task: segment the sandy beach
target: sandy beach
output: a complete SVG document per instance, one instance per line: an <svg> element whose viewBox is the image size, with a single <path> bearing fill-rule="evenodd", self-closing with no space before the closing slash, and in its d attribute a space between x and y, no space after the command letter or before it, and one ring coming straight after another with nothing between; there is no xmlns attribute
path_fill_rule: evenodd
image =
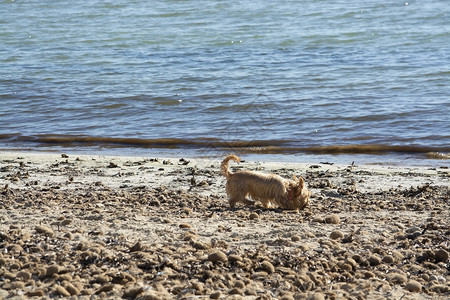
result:
<svg viewBox="0 0 450 300"><path fill-rule="evenodd" d="M0 299L45 298L71 297L77 299L125 298L131 299L447 299L450 295L450 190L450 174L447 162L436 168L342 165L326 162L320 164L278 163L245 161L230 167L278 174L284 178L302 175L312 193L311 205L298 213L279 209L265 209L261 206L229 208L225 191L225 179L220 173L220 159L164 158L9 152L0 152Z"/></svg>

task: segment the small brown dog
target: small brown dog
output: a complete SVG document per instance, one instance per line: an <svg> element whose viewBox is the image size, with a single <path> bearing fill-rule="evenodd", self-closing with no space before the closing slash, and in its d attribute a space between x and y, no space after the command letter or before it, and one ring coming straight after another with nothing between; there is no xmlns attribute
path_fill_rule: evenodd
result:
<svg viewBox="0 0 450 300"><path fill-rule="evenodd" d="M250 171L239 171L234 173L229 170L228 165L230 160L240 162L240 158L234 155L229 155L222 161L221 168L223 175L227 178L226 189L229 200L230 207L233 208L239 202L249 206L255 203L246 197L249 196L256 201L260 201L265 208L269 208L273 204L277 205L285 209L298 210L303 208L309 204L311 192L306 187L302 177L298 178L294 176L294 180L288 180L274 174L266 174Z"/></svg>

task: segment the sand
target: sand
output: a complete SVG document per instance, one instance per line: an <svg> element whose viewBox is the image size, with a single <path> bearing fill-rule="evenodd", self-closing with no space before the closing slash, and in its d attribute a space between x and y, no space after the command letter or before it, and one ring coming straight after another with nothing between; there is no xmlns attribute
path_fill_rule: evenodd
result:
<svg viewBox="0 0 450 300"><path fill-rule="evenodd" d="M287 178L302 175L313 193L310 206L298 213L279 209L264 209L260 206L229 209L225 192L225 180L220 174L220 159L156 158L5 152L0 153L0 298L45 298L68 297L83 299L118 298L135 299L378 299L446 299L450 296L450 222L449 185L450 173L447 166L432 168L283 163L245 162L232 167L275 173Z"/></svg>

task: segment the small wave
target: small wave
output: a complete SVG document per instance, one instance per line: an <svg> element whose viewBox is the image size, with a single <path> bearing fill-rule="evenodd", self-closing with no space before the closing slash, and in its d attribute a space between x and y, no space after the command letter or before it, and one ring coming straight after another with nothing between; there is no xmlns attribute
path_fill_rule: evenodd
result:
<svg viewBox="0 0 450 300"><path fill-rule="evenodd" d="M239 140L229 141L216 138L197 138L193 139L173 138L156 138L152 139L134 138L108 137L79 136L67 135L51 135L23 136L19 134L2 134L0 137L0 144L17 145L30 144L34 146L53 147L68 147L72 148L87 147L122 148L147 148L170 149L192 149L200 151L245 153L256 154L299 154L303 153L325 155L355 154L381 155L394 153L416 155L426 158L433 159L450 159L450 147L439 147L408 145L398 145L366 144L310 146L303 146L299 142L291 140L250 140L252 141Z"/></svg>

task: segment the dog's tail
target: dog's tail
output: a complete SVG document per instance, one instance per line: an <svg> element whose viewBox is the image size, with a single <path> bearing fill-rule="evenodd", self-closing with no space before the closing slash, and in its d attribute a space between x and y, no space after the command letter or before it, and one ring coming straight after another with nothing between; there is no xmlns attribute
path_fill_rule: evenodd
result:
<svg viewBox="0 0 450 300"><path fill-rule="evenodd" d="M230 175L234 174L229 170L228 165L230 160L237 161L235 162L240 162L240 158L234 155L229 155L222 161L221 166L222 173L227 179Z"/></svg>

